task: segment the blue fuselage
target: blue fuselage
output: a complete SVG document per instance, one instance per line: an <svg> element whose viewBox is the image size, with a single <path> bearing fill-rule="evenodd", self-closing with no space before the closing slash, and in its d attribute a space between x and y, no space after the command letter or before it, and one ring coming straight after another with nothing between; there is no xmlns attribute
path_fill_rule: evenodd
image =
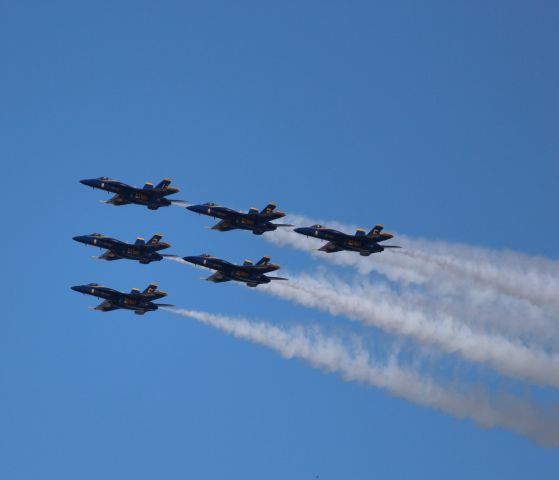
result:
<svg viewBox="0 0 559 480"><path fill-rule="evenodd" d="M166 243L160 242L155 245L151 245L141 244L142 245L129 244L113 238L100 235L85 235L73 237L74 241L106 249L114 255L101 257L107 260L114 260L120 258L135 260L145 264L154 261L159 261L164 257L155 250L161 250L169 247L170 245Z"/></svg>
<svg viewBox="0 0 559 480"><path fill-rule="evenodd" d="M219 218L228 224L222 228L216 228L224 231L234 229L250 230L257 234L261 234L265 232L277 230L277 226L270 222L285 216L285 212L274 211L266 213L259 212L249 213L239 212L226 207L209 204L203 204L199 205L192 205L185 208L197 213L215 218Z"/></svg>
<svg viewBox="0 0 559 480"><path fill-rule="evenodd" d="M81 285L72 287L72 290L85 294L97 297L110 301L115 307L129 310L140 311L154 311L158 309L157 305L151 302L152 298L146 298L146 295L141 293L123 293L107 287L92 285Z"/></svg>
<svg viewBox="0 0 559 480"><path fill-rule="evenodd" d="M385 248L378 243L393 237L391 234L381 234L376 236L360 235L349 235L336 230L327 228L305 227L295 228L294 231L300 234L328 241L337 247L342 250L356 251L362 253L371 253L382 252Z"/></svg>
<svg viewBox="0 0 559 480"><path fill-rule="evenodd" d="M265 274L279 269L279 265L269 264L260 266L256 265L242 266L244 265L235 265L227 261L213 257L203 255L184 257L184 260L203 267L220 272L223 276L231 280L253 284L265 284L271 281Z"/></svg>

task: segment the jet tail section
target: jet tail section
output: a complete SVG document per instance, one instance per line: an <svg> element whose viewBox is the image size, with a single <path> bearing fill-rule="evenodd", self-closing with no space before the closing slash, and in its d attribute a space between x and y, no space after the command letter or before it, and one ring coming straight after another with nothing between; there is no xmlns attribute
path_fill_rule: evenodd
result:
<svg viewBox="0 0 559 480"><path fill-rule="evenodd" d="M265 206L260 213L265 214L271 213L272 212L276 209L277 205L272 203L269 204Z"/></svg>
<svg viewBox="0 0 559 480"><path fill-rule="evenodd" d="M160 234L156 234L152 236L152 237L148 242L147 244L151 246L156 246L162 238L162 235Z"/></svg>
<svg viewBox="0 0 559 480"><path fill-rule="evenodd" d="M257 263L256 266L263 266L267 265L270 261L270 257L266 256L262 257Z"/></svg>
<svg viewBox="0 0 559 480"><path fill-rule="evenodd" d="M143 237L137 237L135 243L136 246L143 246L145 245L145 241Z"/></svg>
<svg viewBox="0 0 559 480"><path fill-rule="evenodd" d="M141 293L148 294L153 294L157 289L157 284L151 283L153 284L148 285L144 291Z"/></svg>
<svg viewBox="0 0 559 480"><path fill-rule="evenodd" d="M368 234L368 236L379 236L382 231L384 227L383 225L379 224L377 224Z"/></svg>
<svg viewBox="0 0 559 480"><path fill-rule="evenodd" d="M356 237L359 236L365 236L365 230L364 230L360 228L359 227L356 231L355 235Z"/></svg>
<svg viewBox="0 0 559 480"><path fill-rule="evenodd" d="M253 266L253 262L252 261L247 259L248 260L244 260L243 265L244 266Z"/></svg>
<svg viewBox="0 0 559 480"><path fill-rule="evenodd" d="M153 189L154 187L153 188L153 183L149 182L146 182L143 188L146 189Z"/></svg>
<svg viewBox="0 0 559 480"><path fill-rule="evenodd" d="M258 209L257 209L253 207L251 207L248 211L249 214L258 214Z"/></svg>
<svg viewBox="0 0 559 480"><path fill-rule="evenodd" d="M155 188L158 189L166 190L169 186L171 184L171 180L168 178L166 178L159 182Z"/></svg>

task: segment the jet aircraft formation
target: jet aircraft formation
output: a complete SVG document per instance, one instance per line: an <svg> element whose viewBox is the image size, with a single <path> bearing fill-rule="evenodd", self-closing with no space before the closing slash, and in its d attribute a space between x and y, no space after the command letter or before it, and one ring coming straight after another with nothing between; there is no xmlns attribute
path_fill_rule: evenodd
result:
<svg viewBox="0 0 559 480"><path fill-rule="evenodd" d="M131 204L141 205L153 210L172 205L185 206L188 210L221 220L210 229L222 232L238 229L251 231L254 235L261 235L275 230L280 227L294 227L290 224L273 223L274 220L284 217L287 213L276 210L277 206L270 203L260 211L254 207L245 212L241 212L209 202L197 205L187 205L185 200L169 200L168 196L179 192L178 188L170 186L172 180L165 178L155 186L148 181L141 189L107 177L80 180L82 184L114 194L106 203L116 206ZM295 233L327 241L319 250L328 253L343 251L358 252L362 257L381 252L388 248L402 248L394 245L380 245L380 243L393 238L393 234L383 232L383 225L378 224L367 233L362 229L358 229L354 235L318 225L294 228ZM255 264L248 259L240 266L207 254L183 256L181 260L216 271L205 280L217 283L232 281L242 282L251 287L269 283L274 280L289 280L282 277L271 276L266 274L281 269L279 265L271 263L270 257L265 256ZM170 244L161 241L163 235L155 234L147 242L139 236L133 244L98 233L73 237L74 241L106 250L96 258L109 261L124 259L137 261L143 264L159 261L166 257L180 258L176 255L162 254L158 251L170 248ZM134 287L130 293L121 292L95 283L70 287L75 291L104 299L95 309L104 312L120 309L130 310L139 315L156 310L160 307L173 305L153 302L168 295L159 290L156 284L151 284L142 292Z"/></svg>

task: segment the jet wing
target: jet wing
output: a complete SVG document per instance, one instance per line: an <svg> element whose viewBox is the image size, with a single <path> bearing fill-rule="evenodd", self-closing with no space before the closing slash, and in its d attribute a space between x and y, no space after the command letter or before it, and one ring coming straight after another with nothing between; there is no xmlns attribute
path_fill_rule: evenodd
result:
<svg viewBox="0 0 559 480"><path fill-rule="evenodd" d="M127 200L120 195L118 193L104 203L111 204L117 206L124 205L132 203L131 202Z"/></svg>
<svg viewBox="0 0 559 480"><path fill-rule="evenodd" d="M108 250L100 256L97 258L110 261L116 260L124 258L120 256L109 250Z"/></svg>
<svg viewBox="0 0 559 480"><path fill-rule="evenodd" d="M225 277L221 272L217 272L206 278L207 281L210 281L216 283L220 283L230 281L230 279Z"/></svg>
<svg viewBox="0 0 559 480"><path fill-rule="evenodd" d="M104 312L111 311L118 309L119 307L114 306L114 304L108 300L105 300L100 304L93 309Z"/></svg>
<svg viewBox="0 0 559 480"><path fill-rule="evenodd" d="M331 253L340 251L344 250L341 248L334 243L332 242L328 242L320 248L317 250L329 253Z"/></svg>
<svg viewBox="0 0 559 480"><path fill-rule="evenodd" d="M210 228L212 229L220 231L228 231L237 228L230 223L225 220L222 220L215 225Z"/></svg>

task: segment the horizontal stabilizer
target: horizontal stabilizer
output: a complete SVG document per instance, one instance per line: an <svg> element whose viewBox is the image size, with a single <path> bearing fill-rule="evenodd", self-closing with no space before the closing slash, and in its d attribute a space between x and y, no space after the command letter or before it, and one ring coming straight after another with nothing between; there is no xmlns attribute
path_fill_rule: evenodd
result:
<svg viewBox="0 0 559 480"><path fill-rule="evenodd" d="M291 224L285 224L273 223L271 224L275 226L276 227L292 227L295 225Z"/></svg>
<svg viewBox="0 0 559 480"><path fill-rule="evenodd" d="M273 280L283 280L287 281L288 279L289 278L279 277L271 276L267 276L268 279Z"/></svg>
<svg viewBox="0 0 559 480"><path fill-rule="evenodd" d="M387 248L396 248L394 249L404 248L400 246L386 245L382 245L382 248L386 249Z"/></svg>

